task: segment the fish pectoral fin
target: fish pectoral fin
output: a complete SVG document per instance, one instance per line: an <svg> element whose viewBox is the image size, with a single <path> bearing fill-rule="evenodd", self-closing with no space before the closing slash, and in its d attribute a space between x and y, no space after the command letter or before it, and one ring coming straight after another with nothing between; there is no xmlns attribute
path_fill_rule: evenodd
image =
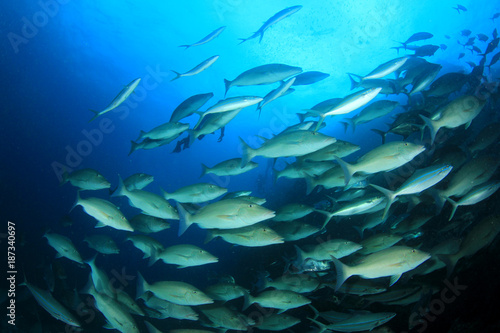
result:
<svg viewBox="0 0 500 333"><path fill-rule="evenodd" d="M98 221L96 225L95 224L95 228L100 228L105 227L107 226L103 223L99 221Z"/></svg>
<svg viewBox="0 0 500 333"><path fill-rule="evenodd" d="M390 281L390 285L388 286L391 286L397 282L400 278L402 274L399 274L391 276Z"/></svg>

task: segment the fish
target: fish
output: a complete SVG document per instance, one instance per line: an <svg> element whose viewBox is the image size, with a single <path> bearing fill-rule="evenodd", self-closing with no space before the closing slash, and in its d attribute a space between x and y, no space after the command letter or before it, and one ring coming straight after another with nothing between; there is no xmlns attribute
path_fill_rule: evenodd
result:
<svg viewBox="0 0 500 333"><path fill-rule="evenodd" d="M275 218L274 216L273 221L289 221L298 219L303 217L315 211L314 207L303 204L297 203L290 203L283 206L276 210Z"/></svg>
<svg viewBox="0 0 500 333"><path fill-rule="evenodd" d="M365 257L356 266L348 266L344 264L339 260L333 257L332 260L335 266L337 274L337 280L335 290L339 290L340 286L351 276L358 275L366 279L371 279L391 276L390 287L398 281L402 274L415 268L430 258L430 254L416 249L404 246L392 246L390 248L376 252Z"/></svg>
<svg viewBox="0 0 500 333"><path fill-rule="evenodd" d="M311 303L311 301L304 296L298 293L292 291L286 290L276 290L278 289L261 292L258 296L254 297L249 294L245 294L245 302L243 308L245 310L252 304L256 303L263 307L273 308L281 310L277 313L281 313L289 309L297 308Z"/></svg>
<svg viewBox="0 0 500 333"><path fill-rule="evenodd" d="M382 187L370 183L372 187L386 195L387 201L383 217L385 217L396 197L401 195L418 194L427 189L433 186L445 178L450 173L453 168L451 165L436 165L425 168L416 170L411 177L406 180L396 191L391 191Z"/></svg>
<svg viewBox="0 0 500 333"><path fill-rule="evenodd" d="M451 221L458 207L468 205L473 205L488 198L496 192L500 187L500 182L492 182L481 185L474 188L457 202L449 198L445 198L452 206L452 211L450 215L449 221Z"/></svg>
<svg viewBox="0 0 500 333"><path fill-rule="evenodd" d="M490 38L487 35L480 33L476 35L479 40L484 42L488 40Z"/></svg>
<svg viewBox="0 0 500 333"><path fill-rule="evenodd" d="M337 139L335 142L323 148L308 154L300 156L298 159L304 161L328 161L333 159L333 155L342 158L343 158L352 154L360 150L362 148L358 145L356 145L349 142Z"/></svg>
<svg viewBox="0 0 500 333"><path fill-rule="evenodd" d="M234 229L248 226L271 218L275 216L275 212L263 207L241 199L227 199L215 202L207 205L198 210L195 214L188 213L184 207L178 202L177 205L180 215L179 236L182 235L191 224L195 223L200 227L204 229Z"/></svg>
<svg viewBox="0 0 500 333"><path fill-rule="evenodd" d="M500 58L500 52L499 52L494 55L493 56L490 61L490 64L485 67L491 68L490 67L493 65L497 63Z"/></svg>
<svg viewBox="0 0 500 333"><path fill-rule="evenodd" d="M437 45L433 45L429 44L427 45L423 45L416 49L414 54L413 55L417 57L428 57L433 56L435 52L441 48Z"/></svg>
<svg viewBox="0 0 500 333"><path fill-rule="evenodd" d="M487 48L483 54L480 55L486 55L490 53L497 48L498 45L500 41L500 38L496 37L496 38L489 42L487 46Z"/></svg>
<svg viewBox="0 0 500 333"><path fill-rule="evenodd" d="M499 17L500 17L500 13L497 13L493 14L493 15L490 19L494 22L495 19ZM495 36L494 38L496 38Z"/></svg>
<svg viewBox="0 0 500 333"><path fill-rule="evenodd" d="M348 256L362 249L362 245L358 244L354 242L343 239L332 239L320 243L317 245L310 247L307 252L303 250L296 245L294 246L296 250L297 254L297 258L296 262L299 266L305 259L313 259L319 261L323 261L330 260L331 256L332 256L338 259Z"/></svg>
<svg viewBox="0 0 500 333"><path fill-rule="evenodd" d="M69 174L65 171L62 176L63 177L62 181L60 185L70 182L74 186L79 188L79 190L97 190L109 188L111 184L106 180L104 176L97 171L89 168L84 168L86 169L76 170Z"/></svg>
<svg viewBox="0 0 500 333"><path fill-rule="evenodd" d="M171 115L169 122L176 123L185 118L195 113L207 102L215 95L212 93L205 93L201 94L194 95L188 98L179 104L174 110Z"/></svg>
<svg viewBox="0 0 500 333"><path fill-rule="evenodd" d="M137 173L130 176L123 180L123 182L126 188L131 191L134 190L141 190L154 181L154 176L148 174L142 173Z"/></svg>
<svg viewBox="0 0 500 333"><path fill-rule="evenodd" d="M286 242L298 240L306 238L320 231L319 227L314 226L300 221L288 221L290 222L278 224L273 226L273 230L277 232L283 239Z"/></svg>
<svg viewBox="0 0 500 333"><path fill-rule="evenodd" d="M293 77L287 81L283 81L278 88L275 89L268 93L263 99L258 106L257 110L259 111L259 117L263 107L273 101L280 97L284 96L295 81L295 77Z"/></svg>
<svg viewBox="0 0 500 333"><path fill-rule="evenodd" d="M29 290L39 305L47 311L54 318L74 327L81 327L81 324L77 318L67 309L58 301L54 298L50 292L37 287L27 281L25 277L23 282L19 286L26 286Z"/></svg>
<svg viewBox="0 0 500 333"><path fill-rule="evenodd" d="M239 39L242 41L238 44L240 44L248 40L255 38L259 36L259 43L261 42L265 31L270 27L275 24L300 10L303 7L300 5L296 6L294 6L286 8L280 11L275 14L265 22L264 23L260 28L249 37L245 39Z"/></svg>
<svg viewBox="0 0 500 333"><path fill-rule="evenodd" d="M355 116L351 118L344 118L345 122L345 129L347 130L348 125L351 125L354 132L357 125L369 122L373 120L384 116L390 113L398 106L399 106L399 102L395 101L385 100L380 100L372 103L363 109Z"/></svg>
<svg viewBox="0 0 500 333"><path fill-rule="evenodd" d="M484 218L472 227L472 228L467 234L462 242L461 242L459 251L457 253L449 255L437 255L438 258L446 264L448 276L450 276L456 265L462 258L474 255L476 253L483 248L489 245L496 237L500 231L500 215L491 215Z"/></svg>
<svg viewBox="0 0 500 333"><path fill-rule="evenodd" d="M107 321L109 326L123 333L138 333L140 332L132 316L123 305L113 298L105 294L101 294L95 289L90 280L88 285L83 292L94 296L96 308L103 314Z"/></svg>
<svg viewBox="0 0 500 333"><path fill-rule="evenodd" d="M272 314L264 317L257 323L253 326L260 330L267 331L281 331L286 330L292 327L301 322L301 320L285 313L280 314Z"/></svg>
<svg viewBox="0 0 500 333"><path fill-rule="evenodd" d="M96 291L101 294L105 294L113 298L117 297L116 296L116 290L110 282L109 278L106 273L106 272L102 270L97 266L95 262L97 254L92 258L84 262L91 268L91 272L88 280L92 283L92 288L95 288Z"/></svg>
<svg viewBox="0 0 500 333"><path fill-rule="evenodd" d="M426 32L417 32L419 33L415 33L411 36L404 42L399 42L406 50L407 44L409 44L418 41L429 39L433 37L433 34Z"/></svg>
<svg viewBox="0 0 500 333"><path fill-rule="evenodd" d="M129 191L124 185L120 175L119 177L119 185L117 191L111 196L125 196L128 198L130 205L141 210L143 214L165 219L179 219L177 211L169 204L167 200L157 194L141 190L135 190Z"/></svg>
<svg viewBox="0 0 500 333"><path fill-rule="evenodd" d="M71 260L82 264L83 260L80 254L70 239L62 235L56 233L48 232L42 236L48 240L49 245L57 251L57 257L65 257Z"/></svg>
<svg viewBox="0 0 500 333"><path fill-rule="evenodd" d="M412 82L412 88L408 95L410 97L416 93L421 91L431 84L439 72L442 68L442 65L433 64L429 64L426 69L417 75Z"/></svg>
<svg viewBox="0 0 500 333"><path fill-rule="evenodd" d="M161 190L164 198L168 200L174 200L178 202L185 203L200 203L209 201L213 200L227 192L227 189L213 184L207 183L199 183L182 187L171 193Z"/></svg>
<svg viewBox="0 0 500 333"><path fill-rule="evenodd" d="M156 148L160 147L169 143L174 139L176 138L168 138L170 139L159 140L145 139L141 142L139 143L132 141L131 142L131 148L128 155L132 154L135 151L139 149L145 149L147 150Z"/></svg>
<svg viewBox="0 0 500 333"><path fill-rule="evenodd" d="M236 117L242 109L241 108L233 110L208 114L206 117L201 118L192 130L188 130L189 136L189 142L188 146L191 146L197 138L200 138L208 134L211 134L227 125L230 121ZM219 142L221 139L219 137Z"/></svg>
<svg viewBox="0 0 500 333"><path fill-rule="evenodd" d="M219 57L219 55L215 55L205 60L190 70L182 74L178 72L172 70L176 75L171 81L177 80L178 79L182 77L192 76L200 73L210 67Z"/></svg>
<svg viewBox="0 0 500 333"><path fill-rule="evenodd" d="M178 123L168 122L158 126L147 132L141 130L139 137L135 140L137 141L145 139L156 140L166 140L174 138L175 139L182 133L188 129L190 125L186 123Z"/></svg>
<svg viewBox="0 0 500 333"><path fill-rule="evenodd" d="M200 40L192 44L186 45L179 45L179 47L184 47L185 49L186 50L191 47L198 46L202 45L211 41L217 37L225 30L226 26L222 26L213 31L209 34Z"/></svg>
<svg viewBox="0 0 500 333"><path fill-rule="evenodd" d="M242 160L241 158L233 158L235 159L230 159L219 163L212 167L211 168L202 163L202 173L200 176L200 178L208 174L213 174L217 176L232 176L242 174L254 169L259 165L256 163L251 161L246 164L245 167L241 168Z"/></svg>
<svg viewBox="0 0 500 333"><path fill-rule="evenodd" d="M388 233L378 233L362 241L360 244L363 247L357 253L363 255L367 255L381 251L391 247L399 242L404 239L401 236Z"/></svg>
<svg viewBox="0 0 500 333"><path fill-rule="evenodd" d="M140 82L142 78L138 78L136 79L135 79L123 88L118 94L105 109L101 111L97 111L90 109L90 110L96 115L88 121L91 122L98 117L108 112L113 110L122 104L133 92Z"/></svg>
<svg viewBox="0 0 500 333"><path fill-rule="evenodd" d="M142 214L138 214L132 218L129 222L136 232L144 233L146 234L159 232L170 228L170 224L167 220L152 216Z"/></svg>
<svg viewBox="0 0 500 333"><path fill-rule="evenodd" d="M212 229L208 230L206 241L207 242L215 238L220 237L225 241L232 244L248 247L260 247L284 243L284 239L270 227L259 223L250 226L234 229Z"/></svg>
<svg viewBox="0 0 500 333"><path fill-rule="evenodd" d="M384 197L380 195L376 196L372 196L367 198L362 198L360 199L345 205L334 212L323 212L326 217L325 221L323 224L322 229L324 229L333 216L350 216L354 215L363 214L373 208L379 205L384 199Z"/></svg>
<svg viewBox="0 0 500 333"><path fill-rule="evenodd" d="M393 312L382 312L378 313L364 312L360 312L352 314L346 319L338 321L328 325L323 324L315 320L316 319L309 318L312 322L316 323L320 328L321 332L326 330L330 330L340 332L350 332L371 331L375 328L384 324L389 321L397 315Z"/></svg>
<svg viewBox="0 0 500 333"><path fill-rule="evenodd" d="M456 9L459 14L460 14L460 11L465 12L467 11L467 8L465 6L458 4L457 3L457 7L453 7L451 8Z"/></svg>
<svg viewBox="0 0 500 333"><path fill-rule="evenodd" d="M262 289L272 288L280 290L287 290L292 291L298 293L309 293L321 288L321 282L316 278L307 274L292 274L288 273L273 280L269 279L267 275L265 279L264 278Z"/></svg>
<svg viewBox="0 0 500 333"><path fill-rule="evenodd" d="M77 199L70 211L73 210L76 206L80 205L87 214L95 218L99 222L95 227L97 228L107 226L111 227L118 230L133 231L133 229L128 221L121 211L112 203L103 199L92 197L85 199L81 199L79 192L77 192Z"/></svg>
<svg viewBox="0 0 500 333"><path fill-rule="evenodd" d="M295 76L295 80L292 85L293 86L308 85L316 83L325 79L329 77L330 75L331 74L324 73L317 71L308 71Z"/></svg>
<svg viewBox="0 0 500 333"><path fill-rule="evenodd" d="M438 78L432 82L427 90L422 90L420 91L426 98L430 96L443 96L448 95L460 90L467 82L469 80L469 76L465 74L461 73L454 72L450 72L443 75Z"/></svg>
<svg viewBox="0 0 500 333"><path fill-rule="evenodd" d="M147 291L149 291L157 297L179 305L184 305L193 306L197 305L210 304L215 301L209 297L199 289L187 283L179 281L161 281L151 284L149 284L145 281L140 272L138 272L137 291L137 299Z"/></svg>
<svg viewBox="0 0 500 333"><path fill-rule="evenodd" d="M178 265L177 268L183 268L196 266L209 264L218 262L218 258L206 251L194 245L190 244L178 244L165 248L164 250L157 254L156 258L155 258L150 261L161 260L167 264L171 264Z"/></svg>
<svg viewBox="0 0 500 333"><path fill-rule="evenodd" d="M304 130L297 130L295 131L279 134L270 139L266 140L259 148L252 148L245 143L240 137L243 153L241 164L242 168L256 156L261 156L270 158L296 156L300 156L308 154L323 148L337 141L335 138L317 132L313 132Z"/></svg>
<svg viewBox="0 0 500 333"><path fill-rule="evenodd" d="M88 246L93 249L100 253L105 254L118 254L120 251L116 243L112 238L107 235L101 234L96 234L94 235L89 235L84 238L84 241L87 242Z"/></svg>
<svg viewBox="0 0 500 333"><path fill-rule="evenodd" d="M382 88L378 87L374 88L366 89L356 92L345 97L337 104L333 108L320 112L313 110L308 110L308 111L316 114L320 117L320 121L319 121L315 131L317 131L325 117L329 116L346 114L351 112L365 105L375 98Z"/></svg>
<svg viewBox="0 0 500 333"><path fill-rule="evenodd" d="M465 29L461 31L461 36L467 37L471 35L472 31L468 29Z"/></svg>
<svg viewBox="0 0 500 333"><path fill-rule="evenodd" d="M256 324L251 318L239 313L232 309L222 304L218 303L219 304L214 304L206 305L198 307L198 308L209 321L209 326L215 328L222 330L226 330L247 331L250 326Z"/></svg>
<svg viewBox="0 0 500 333"><path fill-rule="evenodd" d="M205 290L205 293L214 300L226 302L241 297L250 292L248 290L240 286L233 283L223 282L208 286Z"/></svg>
<svg viewBox="0 0 500 333"><path fill-rule="evenodd" d="M257 96L239 96L225 99L220 101L203 113L195 126L195 128L199 126L202 122L205 117L211 114L223 113L242 109L259 103L264 99Z"/></svg>
<svg viewBox="0 0 500 333"><path fill-rule="evenodd" d="M430 119L422 115L419 116L424 120L426 127L429 128L431 136L431 144L433 144L437 133L441 127L450 128L455 128L461 125L465 124L467 129L473 120L483 108L486 103L486 100L481 100L474 96L470 95L465 95L454 100L447 104L444 108L440 110L440 115L438 119Z"/></svg>
<svg viewBox="0 0 500 333"><path fill-rule="evenodd" d="M365 80L378 79L382 78L393 73L398 70L402 66L403 66L408 59L408 57L400 57L388 61L380 65L365 76L361 77L361 82ZM358 76L357 75L350 73L347 74Z"/></svg>
<svg viewBox="0 0 500 333"><path fill-rule="evenodd" d="M358 159L357 164L350 164L345 162L338 157L334 157L340 165L344 173L345 185L349 184L351 177L357 173L371 174L383 171L391 171L411 161L416 156L425 151L425 147L423 145L419 145L408 142L393 141L382 145L375 148Z"/></svg>
<svg viewBox="0 0 500 333"><path fill-rule="evenodd" d="M244 86L261 85L270 84L285 80L290 77L301 73L303 68L280 64L273 63L255 67L248 70L238 75L235 79L231 81L224 79L225 87L224 97L232 86Z"/></svg>
<svg viewBox="0 0 500 333"><path fill-rule="evenodd" d="M475 138L468 146L469 151L474 155L480 151L487 149L491 145L498 141L498 139L500 136L500 131L498 130L500 127L500 122L494 122L485 126L481 131Z"/></svg>
<svg viewBox="0 0 500 333"><path fill-rule="evenodd" d="M127 237L124 241L131 241L134 246L135 247L143 252L143 259L150 258L150 264L153 264L156 260L157 253L164 251L164 246L156 239L146 235L138 234L134 234Z"/></svg>

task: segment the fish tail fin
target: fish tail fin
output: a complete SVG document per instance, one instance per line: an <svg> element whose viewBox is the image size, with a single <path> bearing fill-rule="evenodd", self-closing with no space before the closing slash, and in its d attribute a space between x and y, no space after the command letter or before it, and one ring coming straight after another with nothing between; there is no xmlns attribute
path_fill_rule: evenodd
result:
<svg viewBox="0 0 500 333"><path fill-rule="evenodd" d="M151 254L148 261L148 267L150 267L160 259L159 256L158 250L156 248L152 247L151 248Z"/></svg>
<svg viewBox="0 0 500 333"><path fill-rule="evenodd" d="M170 80L171 82L180 78L182 74L173 70L171 70L176 76L172 79Z"/></svg>
<svg viewBox="0 0 500 333"><path fill-rule="evenodd" d="M380 135L382 139L382 144L384 144L386 139L387 132L381 131L383 130L375 129L370 129L374 132Z"/></svg>
<svg viewBox="0 0 500 333"><path fill-rule="evenodd" d="M304 121L308 116L308 114L306 113L296 113L297 117L298 116L300 124L301 123L305 122Z"/></svg>
<svg viewBox="0 0 500 333"><path fill-rule="evenodd" d="M76 207L80 204L81 197L80 196L80 190L78 190L77 193L77 197L75 202L71 208L69 212L70 212Z"/></svg>
<svg viewBox="0 0 500 333"><path fill-rule="evenodd" d="M144 137L147 133L145 131L141 130L140 131L139 137L134 141L138 141L144 138Z"/></svg>
<svg viewBox="0 0 500 333"><path fill-rule="evenodd" d="M61 186L68 182L69 180L69 173L65 170L62 175L62 179L60 183L59 182L59 186Z"/></svg>
<svg viewBox="0 0 500 333"><path fill-rule="evenodd" d="M237 39L241 41L237 44L239 45L243 43L248 40L249 40L249 38L245 39L246 38L238 38L240 39Z"/></svg>
<svg viewBox="0 0 500 333"><path fill-rule="evenodd" d="M86 284L85 285L80 291L80 293L84 294L88 294L90 295L96 292L91 275L91 273L90 273Z"/></svg>
<svg viewBox="0 0 500 333"><path fill-rule="evenodd" d="M347 121L345 122L340 122L344 128L344 134L346 134L349 124Z"/></svg>
<svg viewBox="0 0 500 333"><path fill-rule="evenodd" d="M207 234L204 241L204 244L206 244L213 240L213 239L217 237L213 234L213 231L209 230L207 230Z"/></svg>
<svg viewBox="0 0 500 333"><path fill-rule="evenodd" d="M201 164L202 168L202 172L199 178L200 178L206 175L209 169L209 167L202 163Z"/></svg>
<svg viewBox="0 0 500 333"><path fill-rule="evenodd" d="M296 251L296 263L298 263L297 267L298 266L300 266L306 258L305 253L303 250L296 245L294 245L294 247Z"/></svg>
<svg viewBox="0 0 500 333"><path fill-rule="evenodd" d="M128 191L124 184L122 179L120 175L118 175L119 179L119 183L117 188L112 195L113 197L120 196L126 196Z"/></svg>
<svg viewBox="0 0 500 333"><path fill-rule="evenodd" d="M179 225L178 236L181 236L193 222L190 220L191 216L182 205L178 202L176 203L179 214Z"/></svg>
<svg viewBox="0 0 500 333"><path fill-rule="evenodd" d="M226 79L224 79L225 89L224 97L226 97L227 93L231 86L232 82Z"/></svg>
<svg viewBox="0 0 500 333"><path fill-rule="evenodd" d="M322 333L326 331L329 331L328 326L320 322L315 319L311 318L308 317L309 320L313 322L317 325L318 325L319 329L320 330L315 333Z"/></svg>
<svg viewBox="0 0 500 333"><path fill-rule="evenodd" d="M429 127L430 132L431 136L431 145L433 144L436 136L437 130L440 128L436 128L436 125L434 121L422 115L419 115L422 120L424 121L426 126Z"/></svg>
<svg viewBox="0 0 500 333"><path fill-rule="evenodd" d="M180 45L177 47L184 47L185 49L183 50L186 50L192 46L190 45Z"/></svg>
<svg viewBox="0 0 500 333"><path fill-rule="evenodd" d="M386 206L384 210L384 212L382 218L383 219L386 217L389 210L396 197L395 192L373 184L370 184L372 187L379 191L386 196L387 200Z"/></svg>
<svg viewBox="0 0 500 333"><path fill-rule="evenodd" d="M160 187L160 190L163 196L166 200L172 199L171 194L164 190Z"/></svg>
<svg viewBox="0 0 500 333"><path fill-rule="evenodd" d="M191 147L192 145L195 141L197 137L196 133L194 129L189 129L185 131L188 133L189 140L188 141L188 147Z"/></svg>
<svg viewBox="0 0 500 333"><path fill-rule="evenodd" d="M318 212L324 215L325 215L325 221L322 226L321 229L321 230L324 229L329 222L333 216L333 213L326 211L320 210L316 210L316 212Z"/></svg>
<svg viewBox="0 0 500 333"><path fill-rule="evenodd" d="M351 73L347 73L350 79L351 86L351 90L355 89L355 88L359 87L359 86L361 82L361 76ZM360 80L358 81L357 81L353 79L353 76L358 78Z"/></svg>
<svg viewBox="0 0 500 333"><path fill-rule="evenodd" d="M432 188L427 190L430 195L434 198L436 206L436 215L439 214L443 207L445 202L446 202L446 196L440 194L438 190Z"/></svg>
<svg viewBox="0 0 500 333"><path fill-rule="evenodd" d="M349 183L353 175L356 171L352 165L344 161L340 158L334 155L335 160L338 162L344 172L345 182L346 187Z"/></svg>
<svg viewBox="0 0 500 333"><path fill-rule="evenodd" d="M280 177L281 172L273 168L272 171L273 185L275 185L277 181Z"/></svg>
<svg viewBox="0 0 500 333"><path fill-rule="evenodd" d="M128 154L129 157L135 150L139 149L139 143L135 143L137 142L131 140L131 148Z"/></svg>
<svg viewBox="0 0 500 333"><path fill-rule="evenodd" d="M264 32L261 32L260 35L259 40L259 42L260 44L263 38Z"/></svg>
<svg viewBox="0 0 500 333"><path fill-rule="evenodd" d="M456 265L458 261L461 257L456 255L457 254L451 255L437 254L438 259L442 261L446 266L447 270L447 275L448 277L451 276L452 272L453 272Z"/></svg>
<svg viewBox="0 0 500 333"><path fill-rule="evenodd" d="M255 302L254 298L248 293L244 293L244 304L242 309L243 311L247 309L249 306Z"/></svg>
<svg viewBox="0 0 500 333"><path fill-rule="evenodd" d="M457 202L453 200L448 197L444 198L452 205L452 210L448 221L451 221L454 216L456 211L458 207L459 206Z"/></svg>
<svg viewBox="0 0 500 333"><path fill-rule="evenodd" d="M136 299L138 299L142 297L145 293L145 292L150 290L150 286L143 277L141 273L139 272L137 272L137 286L136 291L137 291L136 295Z"/></svg>
<svg viewBox="0 0 500 333"><path fill-rule="evenodd" d="M100 114L99 112L92 109L88 109L95 114L94 115L88 122L89 122L89 123L96 119Z"/></svg>
<svg viewBox="0 0 500 333"><path fill-rule="evenodd" d="M306 184L306 194L309 195L314 189L317 185L315 182L315 178L314 177L309 175L305 175L304 180L305 178Z"/></svg>
<svg viewBox="0 0 500 333"><path fill-rule="evenodd" d="M331 255L331 258L334 264L336 271L336 275L337 277L336 282L335 291L338 291L344 282L352 275L353 275L350 271L350 267L344 264L339 260Z"/></svg>
<svg viewBox="0 0 500 333"><path fill-rule="evenodd" d="M247 165L248 161L249 163L254 156L255 158L255 150L253 149L245 143L245 141L240 137L239 137L241 145L242 145L243 156L242 157L241 166L239 167L243 168Z"/></svg>
<svg viewBox="0 0 500 333"><path fill-rule="evenodd" d="M351 226L359 233L360 237L360 239L363 239L364 233L364 229L362 227L355 225Z"/></svg>
<svg viewBox="0 0 500 333"><path fill-rule="evenodd" d="M116 189L111 189L111 188L107 191L109 191L109 195L112 196L117 189L119 187L114 188Z"/></svg>

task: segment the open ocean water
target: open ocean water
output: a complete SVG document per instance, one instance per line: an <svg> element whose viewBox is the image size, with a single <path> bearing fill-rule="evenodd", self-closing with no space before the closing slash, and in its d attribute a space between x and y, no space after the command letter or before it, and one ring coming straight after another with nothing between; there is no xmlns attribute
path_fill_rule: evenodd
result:
<svg viewBox="0 0 500 333"><path fill-rule="evenodd" d="M500 212L498 206L499 168L499 56L500 1L319 1L260 0L120 1L43 0L0 2L1 84L0 242L6 278L1 290L2 332L107 332L105 322L122 332L158 332L146 325L148 321L161 332L239 332L318 332L318 326L340 332L499 332L498 297ZM226 193L191 203L167 197L171 210L160 231L149 233L144 248L156 258L173 245L194 245L217 257L218 261L179 269L173 263L152 262L126 238L147 233L113 225L95 229L96 218L110 222L108 207L128 221L149 206L149 216L165 217L165 209L145 198L133 204L126 197L119 187L119 180L140 172L155 177L143 190L161 197L191 184L210 183L231 192L249 191L251 198L238 198L218 207ZM182 281L202 291L218 283L241 286L247 295L206 305L191 304L183 295L177 304L191 307L196 316L184 319L148 305L137 293L142 287L141 274L149 284L160 281ZM341 264L332 262L339 252L320 246L338 238L367 246L366 239L379 235L397 237L393 244L378 244L389 264L376 260L371 278L358 251L341 259L342 264L362 267L347 282L365 284L399 294L376 300L367 292L335 291ZM320 135L359 146L340 158L353 165L363 162L358 159L370 151L376 168L351 172L355 180L344 186L349 169L339 167L332 152L315 165L302 156L326 146L309 142ZM386 217L360 234L356 229L384 210L388 199L370 183L396 192L414 173L443 164L452 169L448 175L428 185L420 183L394 201ZM245 246L218 238L208 241L208 233L235 232L234 222L278 231L279 244ZM145 139L140 135L170 121L173 111L191 96L209 94L206 100L177 122L187 125L175 135ZM237 207L244 199L252 209L261 206L276 213L294 202L308 206L293 207L294 217L279 222L260 215L250 222ZM110 183L97 190L81 190L65 180L84 168L95 170ZM283 281L280 289L295 290L308 304L291 305L290 294L273 294L269 303L243 305L254 297L258 303L266 280ZM96 255L95 264L111 281L110 296L90 295L86 287L92 269L86 263ZM237 176L202 172L228 159L241 159L231 169L237 173L247 157L259 165ZM51 246L44 235L65 235L81 255L81 262L55 256L69 245ZM101 254L83 240L92 235L107 235L115 241L120 253ZM403 143L426 148L416 156L401 156L394 167L388 167L399 148L381 150L383 143ZM371 104L384 100L396 102L391 110L373 112L353 127L350 120ZM431 255L423 264L410 262L402 254L389 251L394 245ZM93 210L74 206L78 194L83 199L98 198L108 203ZM381 204L342 215L339 211L351 204L363 204L374 195ZM116 297L118 288L131 297L143 313L135 313ZM297 249L315 248L326 258L297 257ZM198 132L200 117L207 123L219 121L209 132ZM380 87L370 99L362 100L356 92ZM403 267L401 279L389 286L394 267ZM258 97L257 103L241 107L242 96ZM181 236L177 230L188 218L195 221ZM299 226L315 228L310 234L299 238ZM116 99L123 98L109 111L92 118ZM344 313L335 320L320 315L329 311ZM286 139L278 134L302 122ZM337 178L321 178L326 169L337 172ZM262 327L271 318L280 324L273 329ZM432 262L440 267L422 272L422 265ZM305 289L305 279L315 280L316 287ZM224 227L210 228L211 219L224 223ZM272 146L272 153L260 148L254 158L252 149ZM452 201L460 203L451 221ZM388 312L388 321L371 317ZM233 119L219 120L230 112L237 114ZM324 108L316 104L337 97ZM227 108L214 108L226 98ZM427 216L425 223L408 222ZM284 233L286 223L297 227ZM212 193L206 189L191 198ZM334 215L323 228L327 213ZM225 80L235 83L226 91ZM126 90L139 77L137 87ZM347 113L334 113L343 105ZM205 207L216 207L211 216ZM245 72L266 65L262 71ZM346 202L338 199L349 192ZM452 259L458 263L444 267Z"/></svg>

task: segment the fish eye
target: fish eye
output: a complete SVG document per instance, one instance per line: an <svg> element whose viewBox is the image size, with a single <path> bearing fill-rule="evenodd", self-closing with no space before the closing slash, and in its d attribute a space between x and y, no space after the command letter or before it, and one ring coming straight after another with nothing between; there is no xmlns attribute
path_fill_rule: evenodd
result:
<svg viewBox="0 0 500 333"><path fill-rule="evenodd" d="M412 253L415 253L417 251L414 249L412 249Z"/></svg>
<svg viewBox="0 0 500 333"><path fill-rule="evenodd" d="M248 207L251 208L255 205L252 204L249 204Z"/></svg>

